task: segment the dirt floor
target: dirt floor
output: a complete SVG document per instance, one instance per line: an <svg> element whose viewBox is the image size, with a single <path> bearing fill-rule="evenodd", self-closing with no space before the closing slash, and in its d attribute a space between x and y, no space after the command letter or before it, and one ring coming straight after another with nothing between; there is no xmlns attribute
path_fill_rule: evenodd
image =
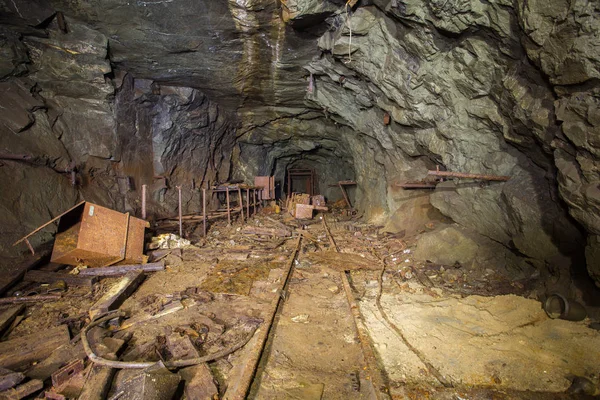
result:
<svg viewBox="0 0 600 400"><path fill-rule="evenodd" d="M464 269L459 266L442 266L413 260L417 235L400 238L342 215L326 215L328 230L318 215L314 220L298 222L289 216L272 214L267 210L243 222L239 220L229 226L222 220L213 222L205 239L195 223L186 226L186 236L192 243L181 248L151 253L164 258L165 270L146 274L143 284L119 306L128 316L103 329L100 337L113 337L126 343L113 356L122 361L168 361L217 354L243 342L243 347L207 363L208 382L215 381L214 392L206 397L244 398L263 399L535 399L582 398L581 389L571 387L573 380L582 379L595 390L600 375L600 332L589 327L591 320L573 322L548 318L536 297L541 285L534 278L514 281L494 276L494 271ZM103 278L91 287L71 287L54 291L63 295L58 301L28 304L23 318L3 339L10 340L67 324L76 347L80 330L90 322L88 309L122 277ZM123 369L115 372L108 396L122 397L139 370ZM289 238L247 234L247 226L290 230ZM47 293L52 286L22 282L8 294ZM193 399L187 381L178 385L175 398ZM89 361L83 374L87 380L94 372ZM163 225L155 234L174 230ZM176 368L180 376L187 377L186 372ZM86 357L79 348L76 357ZM295 251L301 235L299 251Z"/></svg>

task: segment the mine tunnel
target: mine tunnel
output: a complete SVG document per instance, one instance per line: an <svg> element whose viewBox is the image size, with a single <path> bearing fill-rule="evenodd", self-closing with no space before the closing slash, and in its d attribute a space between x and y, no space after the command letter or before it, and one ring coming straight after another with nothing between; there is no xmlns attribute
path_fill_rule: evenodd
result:
<svg viewBox="0 0 600 400"><path fill-rule="evenodd" d="M120 1L13 0L0 2L0 399L581 399L600 395L600 7L597 2L338 0L152 0Z"/></svg>

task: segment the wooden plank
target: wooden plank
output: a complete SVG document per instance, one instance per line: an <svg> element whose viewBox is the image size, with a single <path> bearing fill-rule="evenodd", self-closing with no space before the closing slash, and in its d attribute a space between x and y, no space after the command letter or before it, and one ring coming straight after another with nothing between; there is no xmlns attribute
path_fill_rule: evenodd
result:
<svg viewBox="0 0 600 400"><path fill-rule="evenodd" d="M78 343L72 344L68 343L61 346L54 350L49 357L38 363L30 369L25 372L26 376L33 379L38 379L45 380L51 377L53 373L61 368L74 359L81 359L86 357L81 341L76 342Z"/></svg>
<svg viewBox="0 0 600 400"><path fill-rule="evenodd" d="M34 295L30 296L12 297L8 297L0 298L0 304L6 304L21 303L32 302L49 301L53 301L61 299L61 294L49 294L47 295Z"/></svg>
<svg viewBox="0 0 600 400"><path fill-rule="evenodd" d="M2 342L0 342L0 367L9 368L17 368L26 366L33 362L38 362L46 358L56 349L62 345L69 343L70 337L68 328L65 324L57 327L38 332L37 333Z"/></svg>
<svg viewBox="0 0 600 400"><path fill-rule="evenodd" d="M13 389L8 390L0 393L0 400L17 400L22 399L36 392L42 390L44 385L42 380L31 380L30 381L19 386Z"/></svg>
<svg viewBox="0 0 600 400"><path fill-rule="evenodd" d="M4 269L2 274L0 274L0 296L5 293L13 286L22 279L26 272L36 267L50 255L50 250L46 250L29 257L21 263L15 266Z"/></svg>
<svg viewBox="0 0 600 400"><path fill-rule="evenodd" d="M207 364L203 363L198 365L181 369L179 373L185 382L185 387L184 392L187 399L202 400L211 400L218 397L218 389L214 382L213 376Z"/></svg>
<svg viewBox="0 0 600 400"><path fill-rule="evenodd" d="M143 271L138 270L127 273L119 282L112 287L93 305L89 311L89 315L93 321L98 316L106 313L119 307L125 299L133 293L144 279L145 276Z"/></svg>
<svg viewBox="0 0 600 400"><path fill-rule="evenodd" d="M165 269L163 262L155 262L155 263L124 265L104 267L90 268L83 269L79 271L79 275L86 276L115 276L124 275L133 271L137 271L152 272L163 270Z"/></svg>
<svg viewBox="0 0 600 400"><path fill-rule="evenodd" d="M20 383L26 376L22 373L18 372L14 372L8 369L0 368L0 392L11 388Z"/></svg>
<svg viewBox="0 0 600 400"><path fill-rule="evenodd" d="M37 270L33 270L27 272L22 280L29 282L46 283L54 283L60 281L64 281L69 286L75 286L92 287L95 282L99 279L95 276L82 276L66 273L54 272Z"/></svg>
<svg viewBox="0 0 600 400"><path fill-rule="evenodd" d="M82 390L77 400L90 400L105 399L112 385L113 378L116 370L110 367L94 364L92 364L88 375ZM123 340L120 342L113 342L113 346L100 346L97 350L99 356L104 358L117 359L116 355L123 347L127 342Z"/></svg>
<svg viewBox="0 0 600 400"><path fill-rule="evenodd" d="M0 313L0 334L7 328L10 326L16 317L18 315L25 309L25 305L21 304L4 310Z"/></svg>
<svg viewBox="0 0 600 400"><path fill-rule="evenodd" d="M163 310L153 314L146 313L132 317L132 318L125 320L117 330L122 330L127 329L137 324L150 321L183 309L184 308L183 304L179 301L173 301L172 303L166 306Z"/></svg>

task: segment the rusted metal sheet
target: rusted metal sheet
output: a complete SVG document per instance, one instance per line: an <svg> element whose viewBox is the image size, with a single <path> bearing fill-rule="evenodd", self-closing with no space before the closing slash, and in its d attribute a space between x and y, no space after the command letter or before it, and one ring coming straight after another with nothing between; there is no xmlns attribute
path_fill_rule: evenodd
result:
<svg viewBox="0 0 600 400"><path fill-rule="evenodd" d="M135 217L129 216L129 221L126 246L125 259L117 263L117 265L140 264L146 263L148 257L143 254L144 248L144 237L145 229L150 227L149 222Z"/></svg>
<svg viewBox="0 0 600 400"><path fill-rule="evenodd" d="M312 219L314 207L312 205L300 204L296 204L296 210L295 217L298 219Z"/></svg>
<svg viewBox="0 0 600 400"><path fill-rule="evenodd" d="M85 202L61 216L56 236L51 261L57 263L72 265L84 264L90 267L98 267L111 265L118 262L133 263L139 263L145 261L143 254L143 248L144 230L147 226L147 222L130 216L89 202Z"/></svg>
<svg viewBox="0 0 600 400"><path fill-rule="evenodd" d="M255 186L262 188L262 200L270 200L275 199L275 189L274 176L255 176Z"/></svg>

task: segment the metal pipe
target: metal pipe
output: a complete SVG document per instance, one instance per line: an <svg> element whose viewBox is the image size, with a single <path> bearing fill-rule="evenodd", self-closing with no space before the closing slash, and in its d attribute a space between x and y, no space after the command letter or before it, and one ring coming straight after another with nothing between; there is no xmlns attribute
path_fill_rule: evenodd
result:
<svg viewBox="0 0 600 400"><path fill-rule="evenodd" d="M146 202L147 190L147 186L148 185L144 184L142 186L142 219L144 219L145 220L147 216L146 211Z"/></svg>
<svg viewBox="0 0 600 400"><path fill-rule="evenodd" d="M455 172L447 171L440 171L434 170L436 171L428 170L428 175L438 176L445 177L453 177L469 179L479 179L493 181L507 181L511 178L509 176L487 175Z"/></svg>
<svg viewBox="0 0 600 400"><path fill-rule="evenodd" d="M240 211L242 223L244 220L244 209L242 193L240 188L238 187L237 191L238 191L239 200L240 204Z"/></svg>
<svg viewBox="0 0 600 400"><path fill-rule="evenodd" d="M250 216L250 190L248 187L246 190L246 216L249 220Z"/></svg>
<svg viewBox="0 0 600 400"><path fill-rule="evenodd" d="M231 225L231 219L230 204L230 200L229 189L227 186L226 191L226 198L227 208L228 224Z"/></svg>
<svg viewBox="0 0 600 400"><path fill-rule="evenodd" d="M203 234L205 238L206 236L206 190L204 187L202 190L203 211Z"/></svg>
<svg viewBox="0 0 600 400"><path fill-rule="evenodd" d="M181 190L181 186L176 186L176 187L178 191L178 202L179 222L179 229L180 237L183 238L182 221L182 203Z"/></svg>

